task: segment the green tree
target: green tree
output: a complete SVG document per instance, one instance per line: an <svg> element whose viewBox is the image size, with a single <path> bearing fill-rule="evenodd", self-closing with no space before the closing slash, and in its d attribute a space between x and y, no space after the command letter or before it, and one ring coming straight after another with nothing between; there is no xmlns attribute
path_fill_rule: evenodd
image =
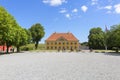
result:
<svg viewBox="0 0 120 80"><path fill-rule="evenodd" d="M110 47L109 48L113 49L112 48L116 50L117 53L120 47L120 25L114 25L112 26L111 27L111 28L108 34L108 43L106 44Z"/></svg>
<svg viewBox="0 0 120 80"><path fill-rule="evenodd" d="M89 33L88 40L88 42L89 48L96 49L103 49L104 47L104 33L100 27L96 27L98 28L92 28Z"/></svg>
<svg viewBox="0 0 120 80"><path fill-rule="evenodd" d="M5 44L6 44L7 48L7 54L8 52L8 48L14 43L13 40L14 42L14 37L16 34L15 33L15 29L18 25L16 21L13 16L8 13L4 8L0 6L0 32L1 38L0 36L1 39L0 40L2 40L2 43Z"/></svg>
<svg viewBox="0 0 120 80"><path fill-rule="evenodd" d="M28 36L28 38L27 43L30 44L32 40L31 32L27 29L24 29L26 33Z"/></svg>
<svg viewBox="0 0 120 80"><path fill-rule="evenodd" d="M83 46L88 46L88 42L84 42L80 44Z"/></svg>
<svg viewBox="0 0 120 80"><path fill-rule="evenodd" d="M26 32L23 28L20 27L16 29L16 33L14 41L14 46L16 46L17 50L17 52L20 52L20 47L27 44L28 43L28 39L29 37Z"/></svg>
<svg viewBox="0 0 120 80"><path fill-rule="evenodd" d="M44 31L44 27L39 23L35 23L37 24L32 25L30 29L29 29L31 33L32 37L32 40L35 44L35 49L37 49L39 41L41 41L41 40L44 36L45 32Z"/></svg>

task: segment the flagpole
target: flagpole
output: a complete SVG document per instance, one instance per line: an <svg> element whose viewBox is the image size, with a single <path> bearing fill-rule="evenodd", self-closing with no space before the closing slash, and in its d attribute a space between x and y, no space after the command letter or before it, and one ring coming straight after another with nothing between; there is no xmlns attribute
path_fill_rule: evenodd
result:
<svg viewBox="0 0 120 80"><path fill-rule="evenodd" d="M107 52L107 32L108 30L106 24L105 26L105 49L106 51L104 52Z"/></svg>

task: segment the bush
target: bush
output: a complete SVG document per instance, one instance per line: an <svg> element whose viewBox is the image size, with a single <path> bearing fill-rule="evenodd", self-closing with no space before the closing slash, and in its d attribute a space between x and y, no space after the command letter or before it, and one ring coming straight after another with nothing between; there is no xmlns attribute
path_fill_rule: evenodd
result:
<svg viewBox="0 0 120 80"><path fill-rule="evenodd" d="M95 51L95 53L99 53L99 51Z"/></svg>
<svg viewBox="0 0 120 80"><path fill-rule="evenodd" d="M105 53L105 51L100 52L103 53Z"/></svg>
<svg viewBox="0 0 120 80"><path fill-rule="evenodd" d="M115 47L111 48L117 52L119 52L119 48L117 47Z"/></svg>
<svg viewBox="0 0 120 80"><path fill-rule="evenodd" d="M25 46L21 47L22 52L23 51L25 51L34 50L32 48L27 46Z"/></svg>
<svg viewBox="0 0 120 80"><path fill-rule="evenodd" d="M36 44L28 44L26 45L21 47L22 52L23 51L26 51L35 50L35 46L34 45ZM39 43L37 51L38 50L45 50L45 44L40 44Z"/></svg>

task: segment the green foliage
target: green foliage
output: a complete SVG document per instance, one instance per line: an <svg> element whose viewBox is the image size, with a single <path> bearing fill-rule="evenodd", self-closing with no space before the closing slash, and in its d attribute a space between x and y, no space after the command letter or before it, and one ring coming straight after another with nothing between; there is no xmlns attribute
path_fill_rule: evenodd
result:
<svg viewBox="0 0 120 80"><path fill-rule="evenodd" d="M88 40L89 38L88 42L89 48L96 49L103 49L104 47L104 33L101 28L97 27L99 28L92 28L89 33Z"/></svg>
<svg viewBox="0 0 120 80"><path fill-rule="evenodd" d="M21 51L19 50L20 46L24 45L28 43L28 36L26 32L23 28L19 27L16 31L16 35L14 40L15 40L14 46L18 47L17 48L17 52Z"/></svg>
<svg viewBox="0 0 120 80"><path fill-rule="evenodd" d="M17 22L16 21L13 16L10 15L4 8L0 6L0 31L1 39L0 40L2 40L3 44L6 43L7 49L7 53L8 51L8 47L12 45L14 42L14 38L16 34L15 35L15 31L18 26Z"/></svg>
<svg viewBox="0 0 120 80"><path fill-rule="evenodd" d="M26 39L28 39L27 42L28 44L31 43L32 38L31 33L29 30L25 29L24 29L26 33L28 38Z"/></svg>
<svg viewBox="0 0 120 80"><path fill-rule="evenodd" d="M23 51L27 51L34 50L34 44L28 44L19 48Z"/></svg>
<svg viewBox="0 0 120 80"><path fill-rule="evenodd" d="M88 42L84 42L80 44L83 46L88 46Z"/></svg>
<svg viewBox="0 0 120 80"><path fill-rule="evenodd" d="M6 44L7 48L7 54L8 52L8 47L13 45L16 46L18 51L19 51L19 47L23 45L27 44L28 38L28 36L25 30L18 25L18 24L12 15L9 14L4 8L0 6L0 39L1 43L0 41L1 44Z"/></svg>
<svg viewBox="0 0 120 80"><path fill-rule="evenodd" d="M22 52L23 51L26 51L35 50L34 45L35 44L28 44L26 45L21 47ZM38 44L38 50L45 50L45 44Z"/></svg>
<svg viewBox="0 0 120 80"><path fill-rule="evenodd" d="M113 47L112 50L116 50L114 51L119 52L119 48L117 47Z"/></svg>
<svg viewBox="0 0 120 80"><path fill-rule="evenodd" d="M45 37L43 36L45 35L44 28L41 24L37 23L37 24L32 25L30 29L29 29L31 33L32 37L32 40L35 44L35 48L37 49L39 41L43 38L41 37Z"/></svg>
<svg viewBox="0 0 120 80"><path fill-rule="evenodd" d="M119 50L120 46L120 25L113 25L115 26L111 26L111 28L108 34L108 43L107 44L109 47L110 48L115 50L116 47L116 52L118 48Z"/></svg>

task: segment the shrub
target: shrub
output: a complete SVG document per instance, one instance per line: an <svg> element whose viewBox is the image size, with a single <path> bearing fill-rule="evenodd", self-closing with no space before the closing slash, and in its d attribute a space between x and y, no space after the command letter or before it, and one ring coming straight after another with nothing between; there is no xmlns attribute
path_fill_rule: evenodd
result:
<svg viewBox="0 0 120 80"><path fill-rule="evenodd" d="M117 47L115 47L111 48L117 52L119 52L119 48Z"/></svg>
<svg viewBox="0 0 120 80"><path fill-rule="evenodd" d="M35 44L28 44L26 45L21 47L22 52L23 51L26 51L35 50ZM39 43L37 51L38 50L45 50L45 44L40 44Z"/></svg>

